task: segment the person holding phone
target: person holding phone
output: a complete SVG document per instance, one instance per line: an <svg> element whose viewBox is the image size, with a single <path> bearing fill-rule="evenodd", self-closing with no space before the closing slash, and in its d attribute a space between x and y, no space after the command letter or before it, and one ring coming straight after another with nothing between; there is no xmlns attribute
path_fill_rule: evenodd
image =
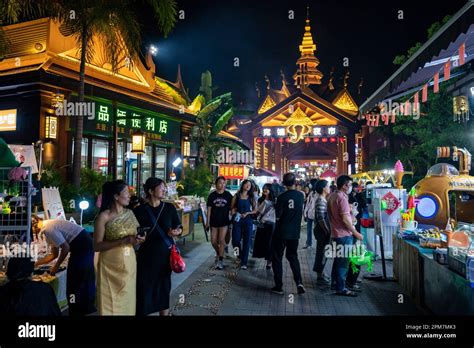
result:
<svg viewBox="0 0 474 348"><path fill-rule="evenodd" d="M182 233L182 226L176 209L172 203L162 202L166 195L166 187L165 182L161 179L153 177L147 179L144 185L144 191L147 199L146 203L141 205L134 209L134 213L141 227L147 230L145 242L141 245L137 255L137 315L147 315L157 312L162 316L169 315L171 284L170 250L167 241L163 240L157 228L162 229L169 239L179 237Z"/></svg>

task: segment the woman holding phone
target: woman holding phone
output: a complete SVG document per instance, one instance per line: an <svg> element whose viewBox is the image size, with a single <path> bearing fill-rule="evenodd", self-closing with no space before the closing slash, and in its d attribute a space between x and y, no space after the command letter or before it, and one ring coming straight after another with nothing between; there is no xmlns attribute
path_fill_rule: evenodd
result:
<svg viewBox="0 0 474 348"><path fill-rule="evenodd" d="M171 278L170 253L169 244L172 239L181 235L182 228L177 211L173 204L162 201L166 195L166 189L165 182L161 179L152 177L147 179L144 186L147 202L134 209L134 213L139 223L141 228L146 230L146 239L138 251L137 260L137 315L147 315L152 313L159 312L161 316L169 315L169 301L171 289ZM169 240L164 240L159 230L159 228Z"/></svg>

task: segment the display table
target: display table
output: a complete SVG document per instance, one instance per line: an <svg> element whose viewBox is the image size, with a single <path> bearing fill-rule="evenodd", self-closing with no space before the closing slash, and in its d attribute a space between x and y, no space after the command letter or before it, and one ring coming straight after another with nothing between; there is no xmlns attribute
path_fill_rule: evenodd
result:
<svg viewBox="0 0 474 348"><path fill-rule="evenodd" d="M177 212L178 212L178 216L180 220L183 227L183 231L181 237L179 238L184 240L185 242L185 238L190 236L192 233L192 238L194 241L194 215L198 210L199 209L195 209L187 211L183 211L182 209L178 209Z"/></svg>
<svg viewBox="0 0 474 348"><path fill-rule="evenodd" d="M460 275L449 269L447 265L441 265L433 259L433 249L425 248L420 247L418 241L406 240L394 236L393 242L394 248L394 256L393 265L394 275L400 285L405 291L417 304L426 306L434 313L438 315L474 315L474 290L471 286L471 283Z"/></svg>

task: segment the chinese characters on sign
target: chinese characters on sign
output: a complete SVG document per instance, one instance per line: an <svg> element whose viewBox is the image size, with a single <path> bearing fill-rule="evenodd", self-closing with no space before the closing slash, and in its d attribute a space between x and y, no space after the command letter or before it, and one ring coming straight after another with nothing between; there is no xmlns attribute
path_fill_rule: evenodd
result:
<svg viewBox="0 0 474 348"><path fill-rule="evenodd" d="M138 109L131 106L122 105L118 105L115 111L111 102L96 102L95 120L86 120L84 124L85 130L91 132L109 133L113 131L112 122L116 119L118 133L125 135L131 134L139 130L145 133L147 138L167 145L179 146L181 132L179 120L168 119L166 115L158 114L151 111ZM116 117L113 117L113 112L116 112Z"/></svg>
<svg viewBox="0 0 474 348"><path fill-rule="evenodd" d="M226 165L220 165L219 168L219 176L223 176L227 179L244 179L246 170L245 170L244 166Z"/></svg>
<svg viewBox="0 0 474 348"><path fill-rule="evenodd" d="M390 192L389 192L383 196L382 199L384 201L387 203L387 207L385 211L388 215L390 215L399 208L400 204L400 201Z"/></svg>
<svg viewBox="0 0 474 348"><path fill-rule="evenodd" d="M337 126L316 126L312 128L312 135L316 137L323 136L337 136L339 132ZM261 133L263 137L286 137L288 133L286 128L282 127L266 127L262 129Z"/></svg>

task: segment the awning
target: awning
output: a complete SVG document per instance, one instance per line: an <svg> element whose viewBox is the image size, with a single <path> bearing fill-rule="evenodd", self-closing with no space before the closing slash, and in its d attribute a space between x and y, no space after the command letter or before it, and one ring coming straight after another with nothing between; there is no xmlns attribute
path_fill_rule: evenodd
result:
<svg viewBox="0 0 474 348"><path fill-rule="evenodd" d="M474 58L474 26L473 22L474 14L474 0L469 0L465 6L460 10L444 25L411 57L360 106L360 112L364 113L386 99L399 97L406 93L430 80L433 76L435 72L439 70L441 65L445 63L449 57L453 56L463 42L466 41L466 63Z"/></svg>
<svg viewBox="0 0 474 348"><path fill-rule="evenodd" d="M258 168L253 170L253 175L256 176L265 176L274 177L278 177L280 176L276 173L272 171L261 168Z"/></svg>
<svg viewBox="0 0 474 348"><path fill-rule="evenodd" d="M320 177L321 179L326 178L333 178L337 177L337 175L334 171L330 170L327 170L321 174Z"/></svg>

